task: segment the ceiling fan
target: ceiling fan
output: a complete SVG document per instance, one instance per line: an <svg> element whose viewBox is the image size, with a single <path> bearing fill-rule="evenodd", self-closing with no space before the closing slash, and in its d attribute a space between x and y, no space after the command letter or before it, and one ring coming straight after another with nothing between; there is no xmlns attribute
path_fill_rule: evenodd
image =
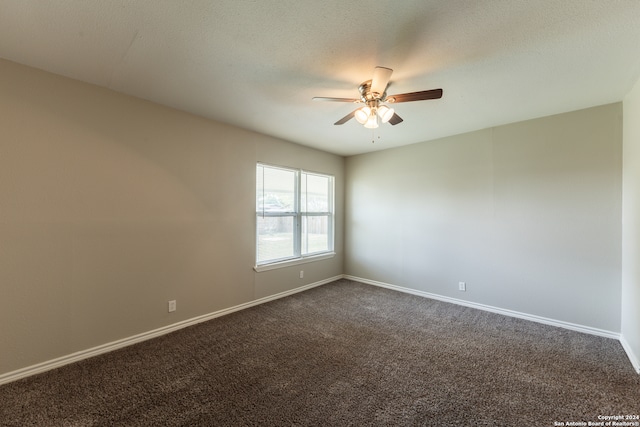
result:
<svg viewBox="0 0 640 427"><path fill-rule="evenodd" d="M397 125L404 120L395 113L394 109L384 103L390 104L442 98L443 89L435 89L387 96L386 92L393 70L389 68L379 66L374 68L373 78L362 83L358 88L360 95L360 99L323 97L314 97L313 100L318 101L325 101L359 103L366 105L353 111L333 124L338 125L342 125L354 117L360 123L369 128L377 128L379 124L388 122L392 125Z"/></svg>

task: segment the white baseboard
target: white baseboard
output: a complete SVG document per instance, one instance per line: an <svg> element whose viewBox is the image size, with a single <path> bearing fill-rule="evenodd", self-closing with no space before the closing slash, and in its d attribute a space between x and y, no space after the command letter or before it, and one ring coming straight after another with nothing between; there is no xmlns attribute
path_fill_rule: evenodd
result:
<svg viewBox="0 0 640 427"><path fill-rule="evenodd" d="M615 339L620 342L636 372L640 375L640 359L632 350L625 338L619 333L586 326L519 312L453 298L381 282L343 274L343 278L363 283L386 288L402 292L446 302L478 309L504 315L523 319L589 334Z"/></svg>
<svg viewBox="0 0 640 427"><path fill-rule="evenodd" d="M154 338L200 323L238 311L278 299L316 287L342 278L342 275L337 276L273 295L265 297L232 307L172 324L163 327L126 338L74 353L0 375L0 385L11 382L70 364L76 362L138 343Z"/></svg>
<svg viewBox="0 0 640 427"><path fill-rule="evenodd" d="M614 332L591 327L557 320L515 311L487 305L458 299L413 289L390 284L352 276L344 275L344 278L372 285L441 301L469 307L513 317L519 318L558 327L619 340L620 334Z"/></svg>
<svg viewBox="0 0 640 427"><path fill-rule="evenodd" d="M238 311L291 295L344 278L355 281L437 300L537 322L590 334L619 340L636 371L640 374L640 359L634 354L626 340L618 333L542 317L444 296L348 275L339 275L327 279L235 306L190 319L85 350L0 375L0 385L8 383L57 368L154 338L200 323Z"/></svg>
<svg viewBox="0 0 640 427"><path fill-rule="evenodd" d="M637 373L640 374L640 359L633 351L631 347L624 337L624 335L620 335L620 342L632 364Z"/></svg>

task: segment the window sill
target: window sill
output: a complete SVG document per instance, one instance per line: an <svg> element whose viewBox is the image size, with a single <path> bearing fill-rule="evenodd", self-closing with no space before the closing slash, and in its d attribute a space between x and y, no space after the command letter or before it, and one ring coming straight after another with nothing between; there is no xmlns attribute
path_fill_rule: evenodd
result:
<svg viewBox="0 0 640 427"><path fill-rule="evenodd" d="M329 252L316 255L288 260L280 262L273 263L254 266L254 270L257 272L261 272L266 271L283 268L296 265L318 261L335 257L335 252Z"/></svg>

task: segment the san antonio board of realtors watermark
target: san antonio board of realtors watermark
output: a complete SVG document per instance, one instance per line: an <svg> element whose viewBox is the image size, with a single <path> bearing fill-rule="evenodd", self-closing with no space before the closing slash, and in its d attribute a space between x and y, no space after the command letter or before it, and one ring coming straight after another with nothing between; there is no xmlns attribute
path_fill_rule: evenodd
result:
<svg viewBox="0 0 640 427"><path fill-rule="evenodd" d="M598 415L595 420L587 421L582 420L562 421L554 421L553 426L556 427L588 427L592 426L611 427L640 427L640 415L636 414L632 415Z"/></svg>

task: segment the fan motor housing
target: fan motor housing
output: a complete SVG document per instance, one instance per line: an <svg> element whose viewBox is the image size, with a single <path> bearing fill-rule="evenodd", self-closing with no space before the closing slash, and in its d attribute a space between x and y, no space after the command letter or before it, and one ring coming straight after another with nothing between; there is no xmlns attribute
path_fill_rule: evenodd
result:
<svg viewBox="0 0 640 427"><path fill-rule="evenodd" d="M368 80L360 84L358 88L361 95L361 99L364 103L368 104L374 101L383 101L386 97L386 92L380 94L375 92L371 92L371 86L372 80Z"/></svg>

